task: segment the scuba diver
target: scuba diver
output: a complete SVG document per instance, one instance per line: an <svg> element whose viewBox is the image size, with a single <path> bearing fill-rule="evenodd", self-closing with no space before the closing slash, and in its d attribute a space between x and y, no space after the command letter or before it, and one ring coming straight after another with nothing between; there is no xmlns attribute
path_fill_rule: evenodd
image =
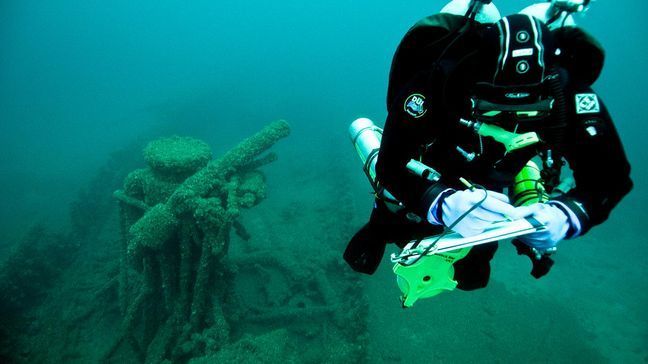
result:
<svg viewBox="0 0 648 364"><path fill-rule="evenodd" d="M519 237L514 241L519 253L528 255L534 263L533 275L537 278L547 273L553 263L549 255L563 239L575 239L607 219L611 211L632 188L629 164L609 113L601 99L591 88L602 70L605 52L594 39L574 24L572 14L587 9L588 0L555 0L530 6L518 14L502 17L492 2L484 0L453 0L440 13L420 20L404 36L393 58L387 94L388 114L379 147L368 158L374 163L375 171L364 164L377 196L369 222L358 231L348 244L343 258L357 272L374 274L389 242L402 248L410 241L440 234L448 228L464 237L480 234L492 223L506 219L531 218L543 225L543 230ZM473 247L467 255L454 263L454 278L462 291L486 287L490 274L490 263L499 245L495 242ZM524 196L514 196L516 176L534 159L541 161L540 178L535 179L537 203L522 203ZM363 129L374 128L367 118L363 124L353 126L356 140ZM574 179L561 178L562 167L568 163ZM424 166L425 173L416 173L417 166Z"/></svg>

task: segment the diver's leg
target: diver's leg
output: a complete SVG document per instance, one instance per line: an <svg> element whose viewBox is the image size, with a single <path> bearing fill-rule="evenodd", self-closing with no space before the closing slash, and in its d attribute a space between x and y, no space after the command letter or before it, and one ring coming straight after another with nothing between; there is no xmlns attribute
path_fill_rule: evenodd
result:
<svg viewBox="0 0 648 364"><path fill-rule="evenodd" d="M466 257L454 263L454 267L455 271L454 278L458 283L457 288L463 290L474 290L486 287L488 283L491 269L490 263L498 247L498 243L495 242L487 244L474 246L470 251Z"/></svg>
<svg viewBox="0 0 648 364"><path fill-rule="evenodd" d="M348 244L343 256L346 262L357 272L368 274L373 274L379 265L384 253L388 239L384 236L386 225L390 224L390 220L394 220L397 216L391 212L382 201L376 200L368 223L363 226L352 238Z"/></svg>
<svg viewBox="0 0 648 364"><path fill-rule="evenodd" d="M358 272L368 274L373 274L379 265L384 253L386 243L384 243L374 234L368 222L354 235L348 244L343 256L345 260L351 268Z"/></svg>
<svg viewBox="0 0 648 364"><path fill-rule="evenodd" d="M353 237L349 243L344 253L344 258L353 269L362 273L373 274L380 263L384 254L385 248L388 243L395 243L401 248L412 240L438 234L444 229L440 226L435 226L423 221L414 221L408 218L404 212L393 213L382 200L376 200L369 222L362 227Z"/></svg>

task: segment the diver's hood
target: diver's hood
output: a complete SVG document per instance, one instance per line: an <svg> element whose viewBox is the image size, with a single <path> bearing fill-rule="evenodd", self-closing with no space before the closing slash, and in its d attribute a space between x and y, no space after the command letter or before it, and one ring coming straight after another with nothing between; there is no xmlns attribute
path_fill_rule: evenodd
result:
<svg viewBox="0 0 648 364"><path fill-rule="evenodd" d="M513 104L528 103L544 97L549 91L546 81L556 76L559 69L565 70L567 78L566 82L587 86L592 85L600 75L605 58L603 49L597 41L581 29L573 26L562 27L551 31L543 22L532 16L524 14L517 14L503 18L495 24L485 27L482 34L483 40L480 58L484 61L483 72L477 78L477 84L473 93L484 94L494 101Z"/></svg>
<svg viewBox="0 0 648 364"><path fill-rule="evenodd" d="M555 63L555 49L553 36L543 23L532 16L518 14L505 17L496 23L484 28L482 35L483 40L480 55L482 62L479 73L470 91L473 98L487 100L492 103L518 105L525 105L534 103L546 97L550 93L546 82L551 76Z"/></svg>
<svg viewBox="0 0 648 364"><path fill-rule="evenodd" d="M490 64L484 81L488 81L497 86L527 86L540 84L544 82L555 62L555 49L553 36L544 23L533 17L527 15L518 14L505 17L484 31L484 57Z"/></svg>
<svg viewBox="0 0 648 364"><path fill-rule="evenodd" d="M586 86L592 85L599 76L603 66L605 56L602 46L591 36L577 26L573 14L585 11L590 4L590 0L556 0L549 2L543 2L530 5L519 13L532 16L548 26L553 35L557 52L558 64L569 74L570 82Z"/></svg>

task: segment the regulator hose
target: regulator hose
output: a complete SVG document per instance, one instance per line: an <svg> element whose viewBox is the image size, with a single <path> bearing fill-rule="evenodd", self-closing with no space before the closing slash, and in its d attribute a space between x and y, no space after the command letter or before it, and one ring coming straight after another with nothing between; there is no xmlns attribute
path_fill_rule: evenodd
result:
<svg viewBox="0 0 648 364"><path fill-rule="evenodd" d="M545 154L543 157L543 169L541 173L545 188L550 193L560 180L561 169L563 165L562 156L565 148L567 136L568 116L567 103L561 80L562 78L561 74L557 68L553 67L548 80L548 84L554 99L554 105L550 124L544 128L543 138L548 145L547 148L552 150L552 155Z"/></svg>

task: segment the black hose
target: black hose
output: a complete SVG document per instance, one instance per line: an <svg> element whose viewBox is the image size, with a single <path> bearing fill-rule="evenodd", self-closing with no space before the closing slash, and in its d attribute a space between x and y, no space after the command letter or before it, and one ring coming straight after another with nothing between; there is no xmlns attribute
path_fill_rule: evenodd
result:
<svg viewBox="0 0 648 364"><path fill-rule="evenodd" d="M565 135L568 119L567 115L568 113L566 98L562 84L560 72L555 67L550 70L552 75L549 79L548 83L552 94L554 98L554 106L551 121L551 125L548 126L545 137L552 146L559 151L564 150L566 136Z"/></svg>
<svg viewBox="0 0 648 364"><path fill-rule="evenodd" d="M561 170L563 165L562 156L565 148L567 135L568 115L567 102L562 85L560 72L554 67L551 71L552 76L548 80L549 87L554 98L554 105L552 115L550 119L550 124L544 128L544 139L548 145L548 149L552 149L552 155L543 155L543 169L540 174L546 189L550 194L554 187L558 185L560 181ZM553 164L548 164L549 156L553 160Z"/></svg>

